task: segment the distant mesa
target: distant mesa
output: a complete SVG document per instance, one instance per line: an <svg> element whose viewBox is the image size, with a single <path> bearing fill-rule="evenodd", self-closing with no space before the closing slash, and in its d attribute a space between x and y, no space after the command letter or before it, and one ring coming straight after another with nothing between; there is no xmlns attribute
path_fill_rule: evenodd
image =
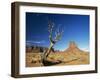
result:
<svg viewBox="0 0 100 80"><path fill-rule="evenodd" d="M35 46L26 46L26 53L42 53L48 49L47 47ZM52 52L54 52L54 49L52 47Z"/></svg>
<svg viewBox="0 0 100 80"><path fill-rule="evenodd" d="M90 63L89 60L89 52L84 51L80 49L79 48L77 44L73 41L72 40L69 44L68 49L66 44L66 49L63 51L56 50L52 49L52 50L48 57L46 61L42 60L44 61L42 63L41 56L40 54L44 52L45 50L49 50L48 49L47 47L33 46L34 45L30 46L26 46L26 54L27 52L26 57L26 66L28 67L39 66L43 66L58 65L76 65L85 64L89 64Z"/></svg>
<svg viewBox="0 0 100 80"><path fill-rule="evenodd" d="M80 50L77 45L74 41L70 41L68 49L64 50L67 51L78 50Z"/></svg>
<svg viewBox="0 0 100 80"><path fill-rule="evenodd" d="M62 50L61 53L64 52L65 54L65 52L69 54L71 53L72 54L82 53L86 51L82 51L82 50L78 48L78 46L74 41L70 41L69 46L70 47L66 48L63 52ZM37 53L41 53L48 49L47 47L35 46L26 46L26 53L32 53L30 52ZM54 49L53 47L52 52L56 52L54 53L59 52L61 51L58 50L54 50Z"/></svg>
<svg viewBox="0 0 100 80"><path fill-rule="evenodd" d="M69 46L64 52L65 52L69 54L80 55L78 54L82 53L86 52L78 48L78 46L74 41L70 41Z"/></svg>

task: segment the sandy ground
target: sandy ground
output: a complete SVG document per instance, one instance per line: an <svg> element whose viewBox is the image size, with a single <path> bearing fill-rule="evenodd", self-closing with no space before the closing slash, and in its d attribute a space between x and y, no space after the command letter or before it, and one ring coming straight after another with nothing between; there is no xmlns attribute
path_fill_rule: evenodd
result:
<svg viewBox="0 0 100 80"><path fill-rule="evenodd" d="M62 66L67 65L76 65L89 64L89 52L85 52L79 51L81 52L77 51L75 53L66 51L67 52L60 52L52 53L48 56L48 60L51 61L62 61L60 62L62 63L58 64L52 66L59 66L64 65ZM26 67L36 67L43 66L42 61L41 63L41 58L40 53L26 53Z"/></svg>

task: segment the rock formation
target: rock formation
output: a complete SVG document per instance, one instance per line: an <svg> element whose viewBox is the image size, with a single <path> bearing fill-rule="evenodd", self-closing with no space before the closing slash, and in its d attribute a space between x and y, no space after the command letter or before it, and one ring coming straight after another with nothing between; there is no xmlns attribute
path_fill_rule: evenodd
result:
<svg viewBox="0 0 100 80"><path fill-rule="evenodd" d="M84 51L80 49L79 48L77 44L73 41L72 40L69 44L69 45L68 49L67 47L65 51L56 51L58 50L54 51L54 48L48 57L46 62L45 60L44 63L41 58L40 54L36 54L39 53L44 53L42 51L46 50L49 48L39 47L40 46L36 47L32 46L33 47L28 47L25 49L30 50L26 53L32 53L30 54L26 54L26 66L29 67L44 66L48 66L53 65L51 66L56 65L78 65L85 64L89 64L90 63L89 59L90 61L89 56L89 52ZM42 64L45 63L45 65Z"/></svg>
<svg viewBox="0 0 100 80"><path fill-rule="evenodd" d="M35 46L27 46L26 49L26 53L42 53L47 50L49 49L47 47ZM54 51L53 47L51 52L55 52Z"/></svg>
<svg viewBox="0 0 100 80"><path fill-rule="evenodd" d="M85 51L83 51L79 49L77 44L73 41L72 41L69 43L69 47L63 52L65 52L69 54L79 55L84 52Z"/></svg>

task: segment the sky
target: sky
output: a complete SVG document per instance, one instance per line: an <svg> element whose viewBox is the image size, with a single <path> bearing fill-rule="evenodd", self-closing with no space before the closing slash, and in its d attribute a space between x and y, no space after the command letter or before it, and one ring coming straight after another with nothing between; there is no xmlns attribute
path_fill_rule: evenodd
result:
<svg viewBox="0 0 100 80"><path fill-rule="evenodd" d="M50 20L53 24L54 22L54 30L57 30L57 28L63 29L63 33L61 39L62 40L60 40L54 45L54 49L56 50L60 50L62 51L66 49L67 47L68 49L69 43L70 41L74 41L78 46L81 49L90 51L89 50L89 15L69 14L56 14L44 13L40 13L26 12L26 45L30 46L33 45L47 47L49 47L50 44L49 39L48 24L48 23ZM55 32L53 32L53 37L55 36Z"/></svg>

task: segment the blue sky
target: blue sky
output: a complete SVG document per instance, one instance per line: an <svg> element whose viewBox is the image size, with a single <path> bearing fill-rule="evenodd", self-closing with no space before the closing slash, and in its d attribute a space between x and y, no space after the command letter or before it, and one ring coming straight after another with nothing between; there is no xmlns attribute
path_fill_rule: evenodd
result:
<svg viewBox="0 0 100 80"><path fill-rule="evenodd" d="M85 49L89 50L89 15L81 15L65 14L56 14L40 13L35 13L27 12L26 15L26 45L34 45L48 47L50 43L49 44L49 39L48 35L49 37L48 26L48 22L49 20L55 24L54 30L55 29L57 29L59 27L63 29L64 30L61 40L56 43L54 47L57 50L66 50L64 49L68 48L69 42L71 41L75 41L75 42L78 46L81 49Z"/></svg>

